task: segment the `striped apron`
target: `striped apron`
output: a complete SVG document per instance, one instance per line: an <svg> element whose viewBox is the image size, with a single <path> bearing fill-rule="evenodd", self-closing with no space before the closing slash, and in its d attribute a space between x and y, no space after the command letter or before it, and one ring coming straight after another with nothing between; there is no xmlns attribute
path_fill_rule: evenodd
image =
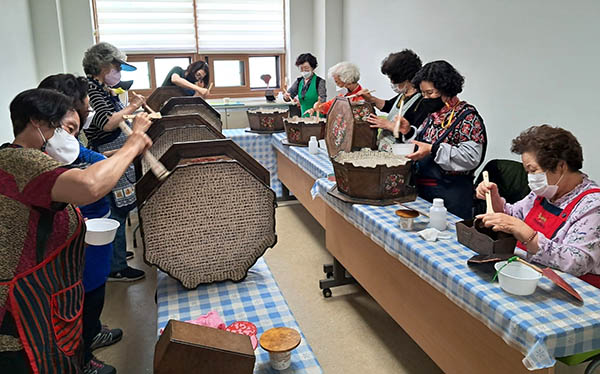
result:
<svg viewBox="0 0 600 374"><path fill-rule="evenodd" d="M82 282L82 273L84 260L83 241L85 234L85 226L78 211L79 220L77 229L62 247L56 249L53 254L33 268L16 276L8 282L0 283L9 287L7 308L14 317L18 332L33 373L38 374L74 374L82 372L82 346L81 342L82 322L81 318L84 294Z"/></svg>

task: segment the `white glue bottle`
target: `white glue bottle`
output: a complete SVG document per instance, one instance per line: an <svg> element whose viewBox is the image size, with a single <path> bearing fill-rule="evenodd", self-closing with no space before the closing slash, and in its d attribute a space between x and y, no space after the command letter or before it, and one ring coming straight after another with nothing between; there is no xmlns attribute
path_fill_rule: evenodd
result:
<svg viewBox="0 0 600 374"><path fill-rule="evenodd" d="M429 214L430 221L429 226L436 229L440 231L446 230L447 226L447 210L444 206L444 200L440 198L433 198L433 204L430 209Z"/></svg>
<svg viewBox="0 0 600 374"><path fill-rule="evenodd" d="M318 152L318 142L316 138L316 136L311 136L309 141L308 143L309 153L313 154L317 154Z"/></svg>

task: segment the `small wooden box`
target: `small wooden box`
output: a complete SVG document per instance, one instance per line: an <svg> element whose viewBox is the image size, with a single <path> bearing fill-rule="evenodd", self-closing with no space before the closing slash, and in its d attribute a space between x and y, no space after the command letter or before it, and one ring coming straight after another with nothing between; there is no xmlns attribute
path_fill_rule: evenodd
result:
<svg viewBox="0 0 600 374"><path fill-rule="evenodd" d="M486 230L491 235L487 235L477 230L474 226L474 220L471 219L458 222L456 225L457 237L457 241L476 252L482 255L507 254L511 254L514 252L517 242L516 238L511 234L500 232L495 232L490 229Z"/></svg>
<svg viewBox="0 0 600 374"><path fill-rule="evenodd" d="M289 117L289 110L276 108L272 109L262 108L252 110L248 110L247 115L251 131L270 133L284 131L284 124L283 119Z"/></svg>
<svg viewBox="0 0 600 374"><path fill-rule="evenodd" d="M253 373L255 362L255 357L250 338L248 336L208 327L193 324L174 320L170 320L155 346L154 365L154 374L249 374Z"/></svg>
<svg viewBox="0 0 600 374"><path fill-rule="evenodd" d="M320 118L316 120L309 118L294 117L292 118L283 118L287 138L287 142L292 144L307 145L311 136L315 136L318 139L324 139L326 122L324 118Z"/></svg>

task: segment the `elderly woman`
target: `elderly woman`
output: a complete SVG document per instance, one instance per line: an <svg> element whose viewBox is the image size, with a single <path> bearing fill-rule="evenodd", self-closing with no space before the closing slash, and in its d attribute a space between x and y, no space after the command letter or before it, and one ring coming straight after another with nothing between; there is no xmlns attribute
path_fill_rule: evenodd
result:
<svg viewBox="0 0 600 374"><path fill-rule="evenodd" d="M422 104L423 99L418 89L411 82L415 75L422 67L421 59L412 50L406 49L400 52L392 53L382 61L381 72L389 78L392 89L397 95L387 101L373 96L367 92L361 93L364 98L376 106L380 111L388 113L386 120L373 114L368 118L368 122L372 123L371 127L382 129L378 138L378 146L379 150L391 152L391 145L398 142L407 143L415 138L417 128L431 112L430 108ZM399 127L398 138L395 137L393 131L399 119ZM402 107L402 113L398 112Z"/></svg>
<svg viewBox="0 0 600 374"><path fill-rule="evenodd" d="M309 53L305 53L298 56L295 64L299 69L301 74L283 97L287 103L293 98L300 106L302 116L309 116L315 113L314 107L316 103L324 103L327 99L326 83L324 79L316 75L314 71L318 66L316 57Z"/></svg>
<svg viewBox="0 0 600 374"><path fill-rule="evenodd" d="M474 106L460 100L457 96L462 90L464 79L452 65L445 61L437 61L426 64L415 76L412 82L415 87L419 87L424 98L422 102L431 113L418 128L415 143L419 149L406 157L416 161L415 172L418 195L431 202L434 198L443 198L448 211L464 219L473 218L473 178L474 172L484 159L487 142L487 137L483 121Z"/></svg>
<svg viewBox="0 0 600 374"><path fill-rule="evenodd" d="M580 171L583 162L582 149L578 141L572 133L561 128L542 125L529 128L512 141L511 151L521 155L523 165L528 174L529 186L532 192L522 200L508 205L499 194L496 184L481 182L476 191L478 198L485 199L485 193L490 192L495 213L482 216L484 224L496 231L503 231L512 234L519 240L517 254L530 260L571 273L600 288L600 211L600 186Z"/></svg>
<svg viewBox="0 0 600 374"><path fill-rule="evenodd" d="M109 193L133 159L152 143L144 133L151 123L146 115L139 115L134 122L133 133L121 149L109 159L97 163L84 170L64 167L65 163L73 161L78 156L79 142L62 128L79 128L78 117L70 98L53 90L33 89L21 93L10 103L10 113L15 137L14 142L0 146L0 280L0 368L6 373L27 373L34 372L56 374L81 371L81 312L84 290L82 284L84 223L75 205L91 204Z"/></svg>
<svg viewBox="0 0 600 374"><path fill-rule="evenodd" d="M198 96L205 98L211 92L208 88L210 79L209 72L209 67L207 63L203 61L197 61L190 64L185 70L178 66L172 68L167 75L161 87L172 86L177 86L183 89L184 93L189 96Z"/></svg>
<svg viewBox="0 0 600 374"><path fill-rule="evenodd" d="M114 344L122 338L123 333L121 329L115 328L111 329L101 323L100 318L103 309L105 297L105 284L110 271L113 247L112 243L100 246L87 245L85 251L85 264L83 272L84 300L82 311L82 331L85 369L84 373L94 368L100 373L109 373L116 370L98 359L91 353L93 349ZM84 77L77 77L71 74L55 74L47 77L39 84L38 88L54 89L72 99L77 112L68 112L62 122L62 127L66 132L75 137L88 116L89 98L87 94L88 90L88 80ZM84 218L89 219L107 217L110 213L110 203L106 196L97 201L87 205L79 207ZM79 157L70 165L81 168L86 168L107 158L103 155L86 148L80 143Z"/></svg>
<svg viewBox="0 0 600 374"><path fill-rule="evenodd" d="M126 106L122 104L118 97L110 88L116 85L120 80L120 69L132 69L125 61L126 56L114 46L108 43L101 42L89 48L85 53L83 60L83 67L88 79L88 93L91 107L95 112L88 128L83 130L88 139L90 148L101 153L105 153L119 149L127 139L126 135L119 129L119 123L123 122L123 116L135 112L144 102L143 96L133 95L131 102ZM114 187L109 199L111 204L111 218L119 221L120 225L115 238L111 268L109 280L124 281L133 281L143 278L146 274L141 270L135 269L127 265L125 226L128 214L135 206L136 199L134 191L135 175L133 164L126 171Z"/></svg>
<svg viewBox="0 0 600 374"><path fill-rule="evenodd" d="M339 93L338 96L354 96L350 99L353 101L361 101L365 99L361 96L357 94L363 89L358 82L360 78L360 73L359 69L356 65L349 62L340 62L329 69L328 74L334 81L336 85L336 89ZM318 102L314 104L314 109L320 113L327 114L335 99L333 99L321 104Z"/></svg>

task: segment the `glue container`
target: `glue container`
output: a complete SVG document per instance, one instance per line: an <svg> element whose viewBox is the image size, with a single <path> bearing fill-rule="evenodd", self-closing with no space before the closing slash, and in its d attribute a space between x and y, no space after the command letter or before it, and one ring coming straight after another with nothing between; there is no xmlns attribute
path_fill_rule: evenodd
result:
<svg viewBox="0 0 600 374"><path fill-rule="evenodd" d="M316 138L316 136L311 136L309 141L308 143L309 153L313 154L317 154L318 152L318 142Z"/></svg>
<svg viewBox="0 0 600 374"><path fill-rule="evenodd" d="M429 211L430 221L429 226L436 229L440 231L446 230L447 226L447 210L444 206L444 200L440 198L433 198L433 204Z"/></svg>

